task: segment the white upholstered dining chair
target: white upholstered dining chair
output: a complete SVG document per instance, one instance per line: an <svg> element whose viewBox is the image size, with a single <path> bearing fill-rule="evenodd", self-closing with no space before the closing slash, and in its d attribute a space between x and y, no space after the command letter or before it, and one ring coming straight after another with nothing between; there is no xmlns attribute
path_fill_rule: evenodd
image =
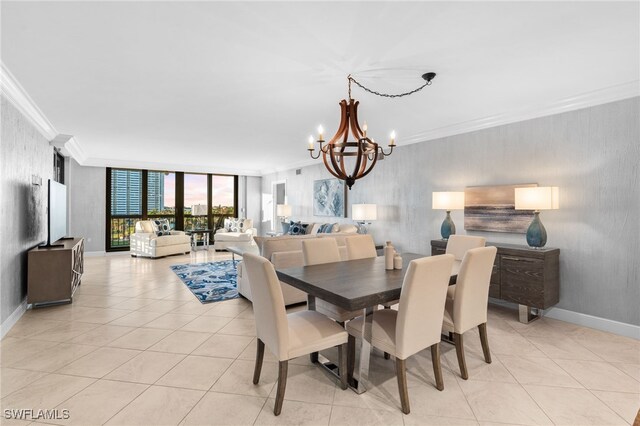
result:
<svg viewBox="0 0 640 426"><path fill-rule="evenodd" d="M453 333L455 347L462 379L468 379L468 373L464 356L463 333L477 326L479 330L480 338L486 364L491 363L491 359L486 328L489 285L497 248L491 246L471 249L466 252L458 273L453 300L447 297L443 321L444 329Z"/></svg>
<svg viewBox="0 0 640 426"><path fill-rule="evenodd" d="M319 238L315 239L302 240L302 247L304 262L305 266L310 265L316 265L320 264L338 262L342 261L336 240L332 238ZM330 303L320 299L316 299L316 311L325 315L344 325L345 322L363 313L360 311L349 311ZM346 241L356 237L349 237Z"/></svg>
<svg viewBox="0 0 640 426"><path fill-rule="evenodd" d="M371 331L371 336L364 336L374 346L394 356L396 364L396 372L400 398L403 413L408 414L410 410L406 377L406 358L430 346L436 386L439 391L444 389L440 360L440 346L442 322L446 296L446 291L450 278L454 257L446 254L418 259L410 262L403 282L398 310L379 310L373 312ZM353 373L355 350L355 337L362 338L363 317L359 317L346 324L349 335L349 376Z"/></svg>
<svg viewBox="0 0 640 426"><path fill-rule="evenodd" d="M455 259L453 268L452 275L456 275L459 270L463 259L466 252L471 249L485 246L487 240L483 237L480 237L464 235L451 235L448 240L445 253L454 255ZM447 298L452 300L455 292L455 285L450 285L447 294Z"/></svg>
<svg viewBox="0 0 640 426"><path fill-rule="evenodd" d="M355 236L345 239L347 252L347 256L348 260L353 260L377 257L377 253L373 239L370 235L367 234Z"/></svg>
<svg viewBox="0 0 640 426"><path fill-rule="evenodd" d="M273 264L263 257L247 253L243 257L252 292L257 336L257 352L253 380L254 385L259 382L264 355L265 345L275 356L279 362L278 383L274 411L276 416L281 413L286 386L288 367L288 360L332 347L337 346L339 354L339 369L342 390L347 388L347 364L346 355L348 335L345 330L336 323L320 313L312 311L301 311L287 314L285 308L280 282L277 277Z"/></svg>

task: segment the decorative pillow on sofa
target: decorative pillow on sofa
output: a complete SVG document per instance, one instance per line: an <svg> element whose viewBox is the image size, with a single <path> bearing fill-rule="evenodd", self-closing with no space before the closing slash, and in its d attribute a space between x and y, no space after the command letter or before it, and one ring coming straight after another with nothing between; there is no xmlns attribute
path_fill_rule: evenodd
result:
<svg viewBox="0 0 640 426"><path fill-rule="evenodd" d="M320 225L319 229L318 229L317 233L330 233L335 232L334 229L338 227L338 224L337 223L333 224L329 223L325 223L327 224Z"/></svg>
<svg viewBox="0 0 640 426"><path fill-rule="evenodd" d="M300 222L296 222L292 221L290 223L288 234L291 235L300 235L305 234L305 228L307 227Z"/></svg>
<svg viewBox="0 0 640 426"><path fill-rule="evenodd" d="M154 219L153 222L154 232L155 232L157 236L169 235L171 234L171 230L170 226L169 221L168 219Z"/></svg>
<svg viewBox="0 0 640 426"><path fill-rule="evenodd" d="M238 218L227 218L224 222L224 228L229 232L245 232L251 225L248 219Z"/></svg>

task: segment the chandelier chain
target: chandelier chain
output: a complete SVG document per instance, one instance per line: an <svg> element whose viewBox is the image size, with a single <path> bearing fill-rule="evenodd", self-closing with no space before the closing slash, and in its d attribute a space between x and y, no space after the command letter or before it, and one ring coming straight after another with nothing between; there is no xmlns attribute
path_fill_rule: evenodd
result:
<svg viewBox="0 0 640 426"><path fill-rule="evenodd" d="M372 94L383 97L392 98L397 98L407 96L415 93L423 89L427 86L431 85L432 81L431 80L427 81L421 86L411 91L398 94L391 94L381 93L373 90L366 87L356 80L350 75L348 76L349 84L348 89L349 95L349 99L352 99L351 94L351 84L352 82L364 90Z"/></svg>

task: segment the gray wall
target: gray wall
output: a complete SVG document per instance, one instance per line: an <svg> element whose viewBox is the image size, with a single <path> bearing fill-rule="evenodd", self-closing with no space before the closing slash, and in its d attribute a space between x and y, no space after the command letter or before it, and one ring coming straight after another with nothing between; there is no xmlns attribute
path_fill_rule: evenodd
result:
<svg viewBox="0 0 640 426"><path fill-rule="evenodd" d="M53 148L49 146L48 142L24 116L2 95L1 103L0 182L1 191L0 196L0 265L0 316L2 323L12 314L26 296L26 281L27 251L42 242L46 242L47 234L46 212L47 204L47 180L53 177ZM41 185L32 185L32 175L41 180Z"/></svg>
<svg viewBox="0 0 640 426"><path fill-rule="evenodd" d="M85 252L105 252L105 247L106 181L106 167L83 167L71 158L66 164L68 168L68 178L67 183L68 187L69 223L69 235L85 237Z"/></svg>
<svg viewBox="0 0 640 426"><path fill-rule="evenodd" d="M393 155L378 163L372 173L354 185L347 197L349 217L351 203L374 203L378 205L378 219L369 229L378 243L390 239L400 251L430 253L430 239L440 238L439 228L445 212L431 210L431 192L443 190L462 190L467 186L525 183L560 187L560 210L542 212L541 218L548 232L548 246L561 248L561 295L559 308L640 326L640 247L640 175L640 97L622 101L406 146L399 146ZM313 222L336 222L334 218L313 217L312 208L312 180L331 177L322 164L302 168L302 175L296 175L294 170L262 176L262 192L269 194L273 181L287 179L287 200L293 209L293 218ZM526 244L523 234L473 233L486 236L490 241ZM463 212L455 211L452 216L459 233L463 233ZM265 221L263 231L272 225Z"/></svg>
<svg viewBox="0 0 640 426"><path fill-rule="evenodd" d="M261 200L262 178L260 177L246 176L246 209L247 217L253 220L254 225L260 234L261 232Z"/></svg>

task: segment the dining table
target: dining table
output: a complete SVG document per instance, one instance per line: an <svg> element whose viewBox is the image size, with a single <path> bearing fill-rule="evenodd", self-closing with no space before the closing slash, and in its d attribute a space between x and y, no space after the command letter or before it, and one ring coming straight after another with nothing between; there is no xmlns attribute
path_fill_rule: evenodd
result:
<svg viewBox="0 0 640 426"><path fill-rule="evenodd" d="M369 366L372 347L370 341L373 312L379 305L399 300L405 273L410 261L427 256L415 253L402 253L402 269L386 270L384 256L372 258L353 260L281 269L275 270L280 281L308 293L308 310L315 310L315 300L318 298L349 311L361 311L366 318L362 323L361 335L370 337L361 339L359 365L356 375L350 379L349 386L358 393L364 393L369 385ZM459 261L452 271L451 283L454 283L459 265Z"/></svg>

